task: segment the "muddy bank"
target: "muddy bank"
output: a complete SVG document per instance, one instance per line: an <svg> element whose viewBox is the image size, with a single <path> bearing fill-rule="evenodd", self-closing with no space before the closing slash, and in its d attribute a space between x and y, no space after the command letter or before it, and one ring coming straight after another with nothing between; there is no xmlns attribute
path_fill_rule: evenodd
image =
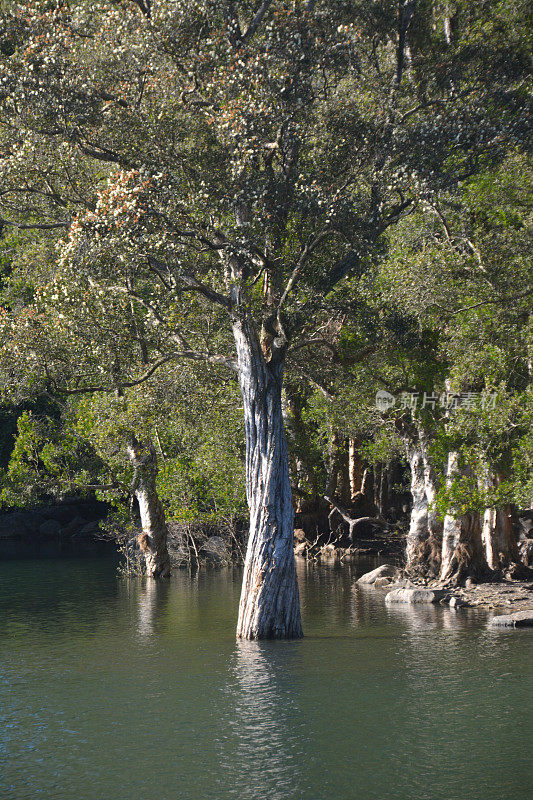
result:
<svg viewBox="0 0 533 800"><path fill-rule="evenodd" d="M533 608L533 581L510 581L504 580L499 583L483 583L467 588L460 588L454 589L453 594L465 601L468 605L491 609L508 609L513 611L521 611Z"/></svg>
<svg viewBox="0 0 533 800"><path fill-rule="evenodd" d="M412 580L402 569L392 564L384 564L379 567L358 577L356 582L358 587L368 587L381 592L388 603L406 603L410 604L429 603L445 604L455 608L475 607L502 610L511 613L533 609L533 580L511 580L503 578L498 581L476 582L469 578L466 586L458 587L445 582L435 581Z"/></svg>

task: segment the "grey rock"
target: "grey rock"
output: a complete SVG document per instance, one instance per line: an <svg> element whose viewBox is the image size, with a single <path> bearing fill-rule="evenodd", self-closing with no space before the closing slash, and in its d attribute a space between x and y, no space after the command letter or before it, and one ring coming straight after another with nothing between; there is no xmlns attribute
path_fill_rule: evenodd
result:
<svg viewBox="0 0 533 800"><path fill-rule="evenodd" d="M93 521L87 523L80 528L79 534L83 536L88 536L93 535L99 533L100 529L98 521Z"/></svg>
<svg viewBox="0 0 533 800"><path fill-rule="evenodd" d="M470 604L461 598L456 596L452 596L449 600L449 604L450 608L456 609L462 607L468 607L469 605Z"/></svg>
<svg viewBox="0 0 533 800"><path fill-rule="evenodd" d="M62 532L63 536L68 538L79 533L88 523L86 519L80 516L76 516L67 524L63 527Z"/></svg>
<svg viewBox="0 0 533 800"><path fill-rule="evenodd" d="M388 604L394 604L398 603L409 604L426 604L437 603L444 595L444 591L436 589L404 588L392 590L386 597L384 601Z"/></svg>
<svg viewBox="0 0 533 800"><path fill-rule="evenodd" d="M51 538L59 536L61 532L61 526L59 522L50 518L39 526L39 535L45 538Z"/></svg>
<svg viewBox="0 0 533 800"><path fill-rule="evenodd" d="M472 577L468 577L465 582L465 588L469 589L474 587L478 584L477 583Z"/></svg>
<svg viewBox="0 0 533 800"><path fill-rule="evenodd" d="M379 578L397 578L400 574L400 570L394 565L385 564L361 576L356 582L362 585L374 585L376 580Z"/></svg>
<svg viewBox="0 0 533 800"><path fill-rule="evenodd" d="M407 588L417 588L411 580L407 578L401 578L396 580L392 579L390 585L390 590L402 589Z"/></svg>
<svg viewBox="0 0 533 800"><path fill-rule="evenodd" d="M490 620L490 625L497 627L533 627L533 609L530 609L507 615L502 615L494 617Z"/></svg>
<svg viewBox="0 0 533 800"><path fill-rule="evenodd" d="M374 588L381 588L390 587L391 583L390 579L386 577L380 577L376 579L375 580L373 584Z"/></svg>

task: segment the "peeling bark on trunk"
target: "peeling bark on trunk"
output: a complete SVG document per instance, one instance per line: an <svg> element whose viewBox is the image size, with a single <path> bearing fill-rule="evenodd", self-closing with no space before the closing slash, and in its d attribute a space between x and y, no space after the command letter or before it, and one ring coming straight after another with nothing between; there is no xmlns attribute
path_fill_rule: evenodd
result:
<svg viewBox="0 0 533 800"><path fill-rule="evenodd" d="M512 564L520 561L517 544L517 538L513 529L511 508L507 505L502 508L487 508L484 513L482 531L481 535L487 564L491 570L497 571L507 568ZM485 479L486 488L491 488L502 482L502 476L494 476L488 472Z"/></svg>
<svg viewBox="0 0 533 800"><path fill-rule="evenodd" d="M440 580L452 580L457 584L470 575L477 575L486 571L486 566L481 539L481 527L478 513L474 512L458 515L451 511L445 516L443 530L441 567ZM451 452L448 457L447 481L450 484L459 471L457 452Z"/></svg>
<svg viewBox="0 0 533 800"><path fill-rule="evenodd" d="M247 498L250 511L250 532L245 563L236 637L245 639L298 638L302 636L298 590L293 546L294 530L287 447L283 423L281 393L283 369L282 354L275 354L267 361L251 323L244 318L233 321L233 330L237 351L240 386L244 405L246 444L246 464Z"/></svg>
<svg viewBox="0 0 533 800"><path fill-rule="evenodd" d="M156 578L169 577L171 572L170 559L167 547L167 529L164 511L158 495L156 486L157 464L157 457L155 449L151 443L144 447L133 437L128 446L128 455L134 470L133 490L138 501L143 533L138 537L139 545L144 557L146 568L146 576Z"/></svg>
<svg viewBox="0 0 533 800"><path fill-rule="evenodd" d="M388 474L388 468L385 464L381 464L379 472L379 486L377 500L376 504L381 517L386 517L389 505L389 497Z"/></svg>
<svg viewBox="0 0 533 800"><path fill-rule="evenodd" d="M369 467L364 469L361 485L361 494L364 496L368 506L370 507L374 507L374 474L372 468Z"/></svg>
<svg viewBox="0 0 533 800"><path fill-rule="evenodd" d="M442 541L443 525L443 520L438 514L436 508L436 499L439 486L437 474L434 464L430 455L429 443L425 430L419 429L419 435L421 446L421 451L424 464L424 479L425 489L428 506L428 528L429 536L433 538L435 545L440 549Z"/></svg>
<svg viewBox="0 0 533 800"><path fill-rule="evenodd" d="M430 575L438 574L440 567L442 532L442 523L436 511L435 506L438 485L435 469L431 459L427 435L419 425L412 425L403 429L403 437L411 472L411 492L413 500L409 530L406 543L406 564L408 569Z"/></svg>
<svg viewBox="0 0 533 800"><path fill-rule="evenodd" d="M495 570L499 569L499 561L497 544L496 539L496 520L497 516L496 507L486 508L484 514L481 535L487 563L490 569Z"/></svg>
<svg viewBox="0 0 533 800"><path fill-rule="evenodd" d="M426 494L426 486L424 478L424 461L421 448L411 444L408 448L408 456L411 472L411 483L412 505L409 529L406 542L406 552L407 568L411 569L419 564L422 544L427 538L429 534L428 527L428 502Z"/></svg>

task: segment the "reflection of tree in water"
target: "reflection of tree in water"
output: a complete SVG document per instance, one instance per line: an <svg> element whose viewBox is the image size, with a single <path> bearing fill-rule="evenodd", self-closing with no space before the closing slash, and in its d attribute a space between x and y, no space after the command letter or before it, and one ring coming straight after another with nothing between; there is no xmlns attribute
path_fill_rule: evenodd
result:
<svg viewBox="0 0 533 800"><path fill-rule="evenodd" d="M164 620L165 614L163 613L167 610L170 588L169 581L163 580L161 581L149 578L138 589L138 606L137 631L141 637L153 635Z"/></svg>
<svg viewBox="0 0 533 800"><path fill-rule="evenodd" d="M484 616L473 609L454 610L435 604L391 604L385 608L390 622L404 633L398 640L399 667L403 686L401 690L402 706L397 709L397 721L391 713L391 726L397 723L396 732L398 747L391 755L400 776L406 765L402 754L409 753L412 763L424 764L426 769L409 778L409 787L414 796L423 796L429 782L440 787L442 792L452 797L465 770L476 772L481 795L492 796L493 769L505 771L497 745L492 748L490 737L482 741L472 736L472 730L496 730L503 721L503 707L495 713L494 699L498 700L496 693L491 700L492 667L484 671L483 662L490 666L493 655L486 648L487 633L484 629ZM445 748L435 748L434 739L437 726L439 738L447 743ZM496 657L496 668L502 659Z"/></svg>
<svg viewBox="0 0 533 800"><path fill-rule="evenodd" d="M305 762L305 735L302 718L294 700L293 678L297 645L289 643L237 642L232 673L235 679L227 688L229 702L226 707L228 736L219 743L223 750L221 757L221 784L224 788L223 795L241 800L264 800L286 800L301 796L305 780L301 765ZM235 772L235 764L240 766Z"/></svg>
<svg viewBox="0 0 533 800"><path fill-rule="evenodd" d="M319 565L298 557L296 564L300 595L300 602L304 618L312 617L315 630L323 629L329 632L333 628L351 623L351 604L350 591L354 578L350 564L340 567L338 563L333 562Z"/></svg>

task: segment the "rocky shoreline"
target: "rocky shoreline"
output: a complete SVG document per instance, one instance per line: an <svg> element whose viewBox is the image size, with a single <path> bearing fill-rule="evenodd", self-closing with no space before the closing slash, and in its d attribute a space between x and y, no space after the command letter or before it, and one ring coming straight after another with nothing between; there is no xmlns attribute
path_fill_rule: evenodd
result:
<svg viewBox="0 0 533 800"><path fill-rule="evenodd" d="M82 555L93 556L116 551L116 544L102 534L99 522L106 517L108 509L105 504L97 501L72 500L54 505L27 510L13 511L0 515L0 559L37 558L65 557Z"/></svg>
<svg viewBox="0 0 533 800"><path fill-rule="evenodd" d="M411 580L398 566L391 564L385 564L359 577L356 582L359 587L369 587L383 592L385 602L389 605L399 603L414 605L436 603L454 608L477 608L507 612L505 621L498 622L499 617L495 616L493 624L509 627L533 626L533 580L519 581L503 579L497 582L476 582L469 578L465 587L455 587L438 581L418 582Z"/></svg>

